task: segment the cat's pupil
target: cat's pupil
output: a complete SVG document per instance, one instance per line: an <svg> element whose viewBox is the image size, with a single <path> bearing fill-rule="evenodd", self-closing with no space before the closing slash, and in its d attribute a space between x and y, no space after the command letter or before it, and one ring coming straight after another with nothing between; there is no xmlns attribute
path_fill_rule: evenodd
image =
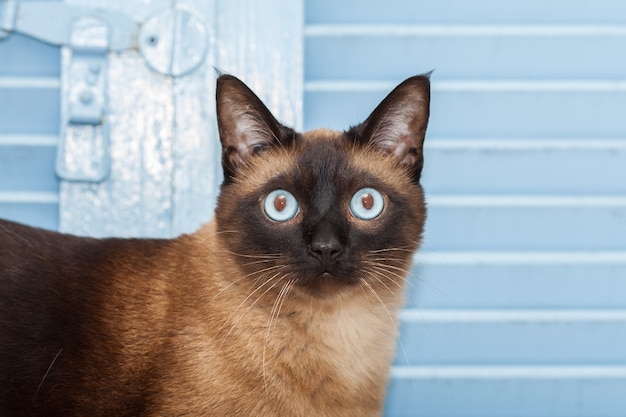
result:
<svg viewBox="0 0 626 417"><path fill-rule="evenodd" d="M361 198L361 202L363 207L368 210L371 210L374 205L374 199L372 195L368 193L363 195Z"/></svg>
<svg viewBox="0 0 626 417"><path fill-rule="evenodd" d="M287 199L284 195L280 195L275 198L274 202L274 206L277 211L282 212L285 208L287 204Z"/></svg>

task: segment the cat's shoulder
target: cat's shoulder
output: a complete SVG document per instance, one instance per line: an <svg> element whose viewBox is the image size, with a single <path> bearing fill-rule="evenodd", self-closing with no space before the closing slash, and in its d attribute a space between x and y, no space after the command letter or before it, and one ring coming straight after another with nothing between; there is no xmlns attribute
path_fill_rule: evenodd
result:
<svg viewBox="0 0 626 417"><path fill-rule="evenodd" d="M86 243L95 239L83 238L27 225L7 220L0 219L0 247L3 251L3 256L10 248L25 250L41 250L47 247L58 250L69 245L78 245L82 243Z"/></svg>
<svg viewBox="0 0 626 417"><path fill-rule="evenodd" d="M3 263L20 261L45 262L58 262L59 268L64 265L61 260L72 262L74 266L89 264L112 262L122 262L126 259L129 264L147 258L158 258L165 252L169 252L174 241L165 239L101 238L78 236L44 229L6 220L0 219L0 267Z"/></svg>

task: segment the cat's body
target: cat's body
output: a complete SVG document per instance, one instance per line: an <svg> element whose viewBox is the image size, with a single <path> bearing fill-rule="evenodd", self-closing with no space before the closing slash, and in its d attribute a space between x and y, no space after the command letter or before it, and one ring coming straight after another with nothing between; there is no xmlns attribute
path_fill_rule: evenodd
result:
<svg viewBox="0 0 626 417"><path fill-rule="evenodd" d="M428 115L428 77L414 77L397 87L363 124L343 133L322 130L299 134L277 123L253 94L234 77L223 76L218 84L218 112L225 178L214 219L197 232L170 240L102 239L79 238L0 221L0 416L379 416L395 345L397 311L402 304L406 273L420 241L425 214L423 195L418 182L422 164L421 145Z"/></svg>

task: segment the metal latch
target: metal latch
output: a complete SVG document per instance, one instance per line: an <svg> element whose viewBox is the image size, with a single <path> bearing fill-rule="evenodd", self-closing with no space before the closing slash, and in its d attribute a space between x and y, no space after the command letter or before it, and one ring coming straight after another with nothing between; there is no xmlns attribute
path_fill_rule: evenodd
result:
<svg viewBox="0 0 626 417"><path fill-rule="evenodd" d="M56 169L59 176L66 180L100 182L108 176L110 164L108 121L105 117L107 74L107 52L109 45L109 26L104 22L94 17L84 17L76 20L72 26L69 45L62 48L61 139L57 154Z"/></svg>
<svg viewBox="0 0 626 417"><path fill-rule="evenodd" d="M204 61L208 47L208 31L202 20L190 11L181 9L166 9L153 16L144 24L137 23L127 15L104 9L92 9L76 7L60 2L36 1L0 0L0 39L7 37L13 32L20 33L62 47L61 139L57 156L57 174L65 180L99 182L107 177L110 167L108 124L106 115L107 105L107 53L138 49L152 70L174 77L182 76L191 72Z"/></svg>

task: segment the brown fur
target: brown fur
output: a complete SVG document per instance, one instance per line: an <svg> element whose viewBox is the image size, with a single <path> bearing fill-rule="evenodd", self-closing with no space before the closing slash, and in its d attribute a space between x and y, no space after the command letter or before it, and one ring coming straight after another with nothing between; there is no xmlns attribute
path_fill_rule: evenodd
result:
<svg viewBox="0 0 626 417"><path fill-rule="evenodd" d="M322 130L299 134L277 123L257 98L234 77L224 76L217 90L225 177L214 220L195 233L170 240L110 239L100 240L70 236L0 221L0 416L380 416L390 364L394 353L398 310L402 303L407 271L420 241L425 215L423 194L418 182L425 119L418 127L423 131L412 140L405 125L399 143L412 143L414 158L399 157L389 148L390 134L379 147L373 134L363 134L373 126L358 126L344 133ZM317 227L332 215L342 244L337 263L346 263L344 276L319 273L306 248ZM302 210L288 222L276 224L263 217L262 198L269 188L293 186ZM353 217L348 208L353 189L376 184L386 198L384 211L372 222ZM412 93L427 101L427 77L415 77L397 89L405 102ZM313 266L298 270L302 261ZM424 105L406 111L424 111ZM246 137L232 138L243 130Z"/></svg>

